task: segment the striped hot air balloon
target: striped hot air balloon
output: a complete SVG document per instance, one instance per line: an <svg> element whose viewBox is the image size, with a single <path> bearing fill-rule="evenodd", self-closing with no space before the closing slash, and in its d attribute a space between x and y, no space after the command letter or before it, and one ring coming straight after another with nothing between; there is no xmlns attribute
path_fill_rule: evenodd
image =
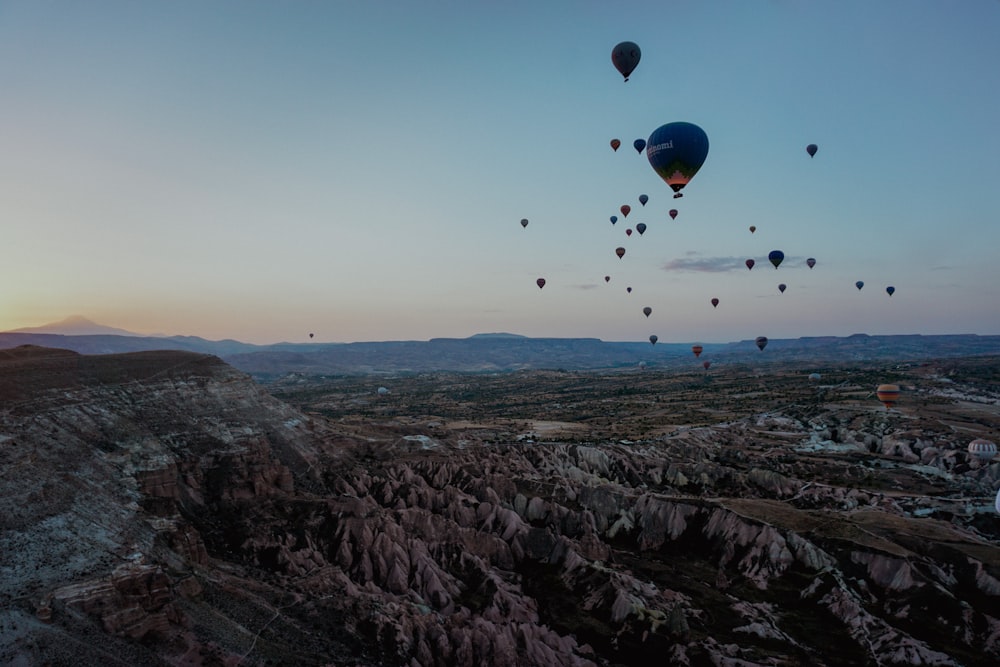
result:
<svg viewBox="0 0 1000 667"><path fill-rule="evenodd" d="M996 455L997 449L997 445L990 441L983 439L975 439L968 444L968 451L970 455L982 461L989 461Z"/></svg>
<svg viewBox="0 0 1000 667"><path fill-rule="evenodd" d="M894 384L882 384L877 387L876 392L877 398L885 405L887 409L893 407L898 400L900 392L899 386Z"/></svg>

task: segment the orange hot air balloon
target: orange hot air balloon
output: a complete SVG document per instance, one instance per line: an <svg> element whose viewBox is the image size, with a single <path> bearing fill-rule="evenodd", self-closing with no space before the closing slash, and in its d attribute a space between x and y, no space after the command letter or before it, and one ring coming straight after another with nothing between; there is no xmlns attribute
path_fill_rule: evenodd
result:
<svg viewBox="0 0 1000 667"><path fill-rule="evenodd" d="M887 409L891 408L898 400L900 392L899 386L894 384L880 384L876 390L876 395L879 401L883 403Z"/></svg>
<svg viewBox="0 0 1000 667"><path fill-rule="evenodd" d="M626 252L624 247L617 247L615 251L616 255L620 258L619 259L623 258L623 257L625 253Z"/></svg>
<svg viewBox="0 0 1000 667"><path fill-rule="evenodd" d="M756 230L756 226L751 225L749 228L749 230L751 233L752 235Z"/></svg>
<svg viewBox="0 0 1000 667"><path fill-rule="evenodd" d="M547 281L543 278L537 278L536 283L540 289L544 287Z"/></svg>
<svg viewBox="0 0 1000 667"><path fill-rule="evenodd" d="M643 308L643 312L647 319L650 315L652 311L651 307L647 306Z"/></svg>
<svg viewBox="0 0 1000 667"><path fill-rule="evenodd" d="M669 211L669 215L672 219L676 219L676 218L678 214L678 210L676 209L672 209Z"/></svg>
<svg viewBox="0 0 1000 667"><path fill-rule="evenodd" d="M621 142L619 139L615 138L610 141L610 144L613 150L613 151L617 151L621 144Z"/></svg>
<svg viewBox="0 0 1000 667"><path fill-rule="evenodd" d="M717 307L719 303L719 299L717 298L712 298L711 301L713 307Z"/></svg>
<svg viewBox="0 0 1000 667"><path fill-rule="evenodd" d="M692 351L696 357L696 358L699 357L703 350L703 346L699 345L693 345L692 347Z"/></svg>
<svg viewBox="0 0 1000 667"><path fill-rule="evenodd" d="M626 204L627 205L623 205L620 207L620 211L624 217L628 218L627 217L631 210L630 206Z"/></svg>

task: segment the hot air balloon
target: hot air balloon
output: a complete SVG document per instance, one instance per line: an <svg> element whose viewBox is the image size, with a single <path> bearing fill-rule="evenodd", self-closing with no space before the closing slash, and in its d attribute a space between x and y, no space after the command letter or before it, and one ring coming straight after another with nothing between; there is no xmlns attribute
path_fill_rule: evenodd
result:
<svg viewBox="0 0 1000 667"><path fill-rule="evenodd" d="M968 453L975 458L985 462L990 460L997 454L997 445L990 441L983 439L975 439L968 444Z"/></svg>
<svg viewBox="0 0 1000 667"><path fill-rule="evenodd" d="M818 146L815 144L809 144L806 148L807 153L811 156L809 157L814 157L816 153L818 150Z"/></svg>
<svg viewBox="0 0 1000 667"><path fill-rule="evenodd" d="M309 338L312 339L314 337L314 333L309 333Z"/></svg>
<svg viewBox="0 0 1000 667"><path fill-rule="evenodd" d="M611 57L613 65L622 75L627 82L631 74L635 69L639 62L641 57L641 51L638 45L629 41L619 43L615 46L612 52Z"/></svg>
<svg viewBox="0 0 1000 667"><path fill-rule="evenodd" d="M747 259L745 262L746 267L747 266L748 270L752 270L756 262L752 259Z"/></svg>
<svg viewBox="0 0 1000 667"><path fill-rule="evenodd" d="M647 306L643 308L643 312L647 319L650 315L652 311L651 307Z"/></svg>
<svg viewBox="0 0 1000 667"><path fill-rule="evenodd" d="M806 263L811 270L814 266L815 266L816 262L815 258L810 258L806 259Z"/></svg>
<svg viewBox="0 0 1000 667"><path fill-rule="evenodd" d="M657 341L659 337L655 335L651 335L649 338L650 343L654 345Z"/></svg>
<svg viewBox="0 0 1000 667"><path fill-rule="evenodd" d="M686 122L674 122L660 126L650 136L647 142L647 157L653 169L674 191L674 198L682 196L681 190L685 187L702 166L707 156L709 145L707 134L699 126Z"/></svg>
<svg viewBox="0 0 1000 667"><path fill-rule="evenodd" d="M766 346L768 342L767 337L761 336L755 339L755 343L759 350L763 351Z"/></svg>
<svg viewBox="0 0 1000 667"><path fill-rule="evenodd" d="M537 278L536 283L540 289L544 287L547 281L543 278Z"/></svg>
<svg viewBox="0 0 1000 667"><path fill-rule="evenodd" d="M609 275L605 275L604 278L606 283L610 281L611 277Z"/></svg>
<svg viewBox="0 0 1000 667"><path fill-rule="evenodd" d="M527 227L529 223L528 219L521 219L520 223L523 229Z"/></svg>
<svg viewBox="0 0 1000 667"><path fill-rule="evenodd" d="M646 367L646 363L645 361L641 361L638 363L638 367L641 369L645 369Z"/></svg>
<svg viewBox="0 0 1000 667"><path fill-rule="evenodd" d="M784 253L779 250L774 250L769 253L768 258L769 260L774 266L777 269L782 262L784 258Z"/></svg>
<svg viewBox="0 0 1000 667"><path fill-rule="evenodd" d="M632 233L632 229L631 228L627 228L629 229L626 229L626 235L630 237Z"/></svg>
<svg viewBox="0 0 1000 667"><path fill-rule="evenodd" d="M703 350L703 346L699 345L693 345L692 347L692 351L696 357L696 358L699 357Z"/></svg>
<svg viewBox="0 0 1000 667"><path fill-rule="evenodd" d="M702 362L702 364L704 369L707 370L711 367L711 362L707 360L706 360Z"/></svg>
<svg viewBox="0 0 1000 667"><path fill-rule="evenodd" d="M779 292L783 293L786 289L786 284L783 283L778 285Z"/></svg>
<svg viewBox="0 0 1000 667"><path fill-rule="evenodd" d="M750 227L749 225L749 230L751 233L752 235L756 230L756 226L752 225Z"/></svg>
<svg viewBox="0 0 1000 667"><path fill-rule="evenodd" d="M638 198L641 205L645 206L648 201L648 195L644 194L640 194L639 198Z"/></svg>
<svg viewBox="0 0 1000 667"><path fill-rule="evenodd" d="M621 141L619 139L615 138L610 141L610 144L614 152L615 151L616 152L620 146L621 145Z"/></svg>
<svg viewBox="0 0 1000 667"><path fill-rule="evenodd" d="M614 225L618 221L618 217L614 215L613 214L610 218L611 224Z"/></svg>
<svg viewBox="0 0 1000 667"><path fill-rule="evenodd" d="M891 408L898 400L900 392L899 386L894 384L881 384L876 389L876 395L879 401L883 403L887 409Z"/></svg>
<svg viewBox="0 0 1000 667"><path fill-rule="evenodd" d="M886 289L887 294L891 297L895 291L895 287L893 286L887 286Z"/></svg>
<svg viewBox="0 0 1000 667"><path fill-rule="evenodd" d="M615 252L619 258L620 259L624 256L625 252L625 248L623 247L619 247L617 248L616 248Z"/></svg>
<svg viewBox="0 0 1000 667"><path fill-rule="evenodd" d="M641 235L643 235L647 227L645 223L638 223L635 228L637 232Z"/></svg>
<svg viewBox="0 0 1000 667"><path fill-rule="evenodd" d="M712 298L711 301L711 305L712 303L713 307L717 307L719 303L719 299L717 298Z"/></svg>
<svg viewBox="0 0 1000 667"><path fill-rule="evenodd" d="M821 375L818 373L813 373L809 374L808 379L812 381L818 381L821 379Z"/></svg>
<svg viewBox="0 0 1000 667"><path fill-rule="evenodd" d="M627 218L628 215L631 210L630 206L626 204L627 205L622 205L620 208L620 212L621 212L623 216Z"/></svg>
<svg viewBox="0 0 1000 667"><path fill-rule="evenodd" d="M640 138L633 141L633 146L636 150L638 154L642 153L646 146L646 141Z"/></svg>
<svg viewBox="0 0 1000 667"><path fill-rule="evenodd" d="M632 291L632 287L630 286L626 288L627 293L629 293L629 295Z"/></svg>
<svg viewBox="0 0 1000 667"><path fill-rule="evenodd" d="M678 214L678 210L676 209L672 209L669 211L669 215L672 219L676 219L676 218Z"/></svg>
<svg viewBox="0 0 1000 667"><path fill-rule="evenodd" d="M381 396L387 395L390 391L385 387L379 387L377 390L377 394Z"/></svg>
<svg viewBox="0 0 1000 667"><path fill-rule="evenodd" d="M864 284L864 282L862 281L857 281L855 284L856 288L859 290L861 290L863 288Z"/></svg>

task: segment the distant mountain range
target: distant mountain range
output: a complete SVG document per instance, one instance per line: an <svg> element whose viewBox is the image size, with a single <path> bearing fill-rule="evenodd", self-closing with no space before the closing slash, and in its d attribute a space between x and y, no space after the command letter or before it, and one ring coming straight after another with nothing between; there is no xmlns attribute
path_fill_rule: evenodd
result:
<svg viewBox="0 0 1000 667"><path fill-rule="evenodd" d="M28 345L67 349L84 354L104 354L171 349L211 354L264 381L292 373L315 374L391 374L434 371L495 372L536 369L595 370L635 366L641 362L653 367L692 365L708 359L712 364L787 362L818 364L838 362L899 361L980 355L1000 355L1000 335L854 335L846 337L812 337L770 340L764 351L759 351L752 340L721 344L704 344L700 360L695 362L689 343L606 342L595 338L533 338L507 333L478 334L467 338L438 338L425 341L398 341L342 343L287 343L256 345L233 340L212 341L193 336L142 336L97 324L80 316L47 326L0 333L0 349Z"/></svg>

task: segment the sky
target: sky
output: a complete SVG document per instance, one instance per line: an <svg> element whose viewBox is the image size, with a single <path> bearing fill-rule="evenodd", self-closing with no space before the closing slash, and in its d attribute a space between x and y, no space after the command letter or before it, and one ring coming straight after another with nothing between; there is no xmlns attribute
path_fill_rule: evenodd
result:
<svg viewBox="0 0 1000 667"><path fill-rule="evenodd" d="M1000 333L1000 78L1000 2L907 0L639 2L537 1L149 1L0 0L0 330L37 326L76 314L129 331L272 343L407 340L506 332L536 337L595 337L610 341L719 342L821 335ZM674 120L698 124L710 138L708 158L678 200L631 143ZM643 58L627 83L611 64L612 47L625 40L640 44ZM786 254L777 271L766 260L775 248ZM625 236L640 221L648 231Z"/></svg>

